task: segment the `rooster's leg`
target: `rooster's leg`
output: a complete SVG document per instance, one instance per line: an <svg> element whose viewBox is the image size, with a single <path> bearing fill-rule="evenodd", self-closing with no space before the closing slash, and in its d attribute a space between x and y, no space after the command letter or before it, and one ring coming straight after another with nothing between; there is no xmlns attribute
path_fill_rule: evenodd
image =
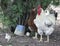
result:
<svg viewBox="0 0 60 46"><path fill-rule="evenodd" d="M43 40L42 35L40 35L40 41L38 42L42 42Z"/></svg>
<svg viewBox="0 0 60 46"><path fill-rule="evenodd" d="M49 42L49 35L47 35L47 41L44 42Z"/></svg>
<svg viewBox="0 0 60 46"><path fill-rule="evenodd" d="M37 32L36 32L34 37L33 38L33 39L37 39Z"/></svg>

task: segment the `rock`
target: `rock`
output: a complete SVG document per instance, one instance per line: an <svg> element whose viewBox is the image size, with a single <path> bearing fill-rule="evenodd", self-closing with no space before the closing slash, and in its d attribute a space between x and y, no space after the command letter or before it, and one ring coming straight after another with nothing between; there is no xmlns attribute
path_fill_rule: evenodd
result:
<svg viewBox="0 0 60 46"><path fill-rule="evenodd" d="M6 45L9 46L13 46L11 45Z"/></svg>

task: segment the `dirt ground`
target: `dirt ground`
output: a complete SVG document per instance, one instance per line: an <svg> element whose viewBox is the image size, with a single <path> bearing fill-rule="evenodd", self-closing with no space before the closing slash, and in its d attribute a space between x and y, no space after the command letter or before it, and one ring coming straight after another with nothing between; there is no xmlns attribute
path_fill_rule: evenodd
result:
<svg viewBox="0 0 60 46"><path fill-rule="evenodd" d="M23 36L25 37L22 37L14 35L11 33L12 38L11 39L8 43L5 38L3 37L5 37L5 33L1 33L0 31L0 45L5 46L10 46L8 45L13 46L60 46L60 26L55 26L55 30L51 36L50 37L50 42L49 43L43 42L37 42L40 40L33 39L29 37ZM45 40L45 37L44 38Z"/></svg>

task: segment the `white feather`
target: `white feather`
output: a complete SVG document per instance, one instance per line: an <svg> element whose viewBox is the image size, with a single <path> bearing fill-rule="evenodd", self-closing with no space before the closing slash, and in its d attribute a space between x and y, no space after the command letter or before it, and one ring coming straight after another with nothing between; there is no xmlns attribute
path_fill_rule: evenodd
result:
<svg viewBox="0 0 60 46"><path fill-rule="evenodd" d="M7 33L6 32L5 39L7 39L7 43L11 38L11 36Z"/></svg>

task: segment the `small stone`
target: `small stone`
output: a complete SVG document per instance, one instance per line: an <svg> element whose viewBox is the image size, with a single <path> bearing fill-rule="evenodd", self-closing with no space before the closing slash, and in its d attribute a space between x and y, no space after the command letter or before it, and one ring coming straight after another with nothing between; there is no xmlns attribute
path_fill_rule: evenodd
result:
<svg viewBox="0 0 60 46"><path fill-rule="evenodd" d="M7 46L11 46L13 45L9 45Z"/></svg>
<svg viewBox="0 0 60 46"><path fill-rule="evenodd" d="M54 41L56 41L55 39Z"/></svg>
<svg viewBox="0 0 60 46"><path fill-rule="evenodd" d="M27 46L29 45L24 45Z"/></svg>

